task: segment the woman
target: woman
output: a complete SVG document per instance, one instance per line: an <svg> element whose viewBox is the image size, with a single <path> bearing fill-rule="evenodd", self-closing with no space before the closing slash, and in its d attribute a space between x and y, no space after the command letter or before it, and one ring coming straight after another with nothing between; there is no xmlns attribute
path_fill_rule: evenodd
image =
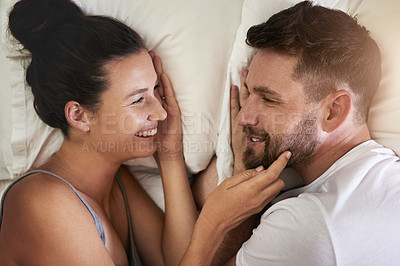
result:
<svg viewBox="0 0 400 266"><path fill-rule="evenodd" d="M182 149L182 139L179 110L166 75L162 73L161 61L156 55L147 52L139 35L122 23L107 17L86 15L70 0L23 0L16 3L9 17L9 27L12 34L32 55L32 61L27 70L26 79L33 91L35 110L45 123L62 131L65 139L60 149L37 169L26 174L9 187L3 196L3 206L0 218L0 264L81 265L149 265L178 264L189 245L197 214L186 175ZM247 185L239 186L255 174L255 169L226 182L213 193L203 210L197 227L212 224L228 230L265 204L265 195L244 208L240 202L254 196L252 192L244 192ZM159 210L126 169L119 166L128 159L148 156L155 155L163 181L166 208L165 215ZM275 184L274 194L279 191L280 184ZM223 214L224 208L229 206L229 213ZM193 248L188 252L189 256L197 251ZM263 186L272 182L268 179Z"/></svg>

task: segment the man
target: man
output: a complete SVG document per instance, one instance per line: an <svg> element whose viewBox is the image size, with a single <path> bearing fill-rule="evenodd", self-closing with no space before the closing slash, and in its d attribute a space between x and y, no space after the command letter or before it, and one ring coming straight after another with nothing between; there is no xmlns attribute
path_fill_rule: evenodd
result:
<svg viewBox="0 0 400 266"><path fill-rule="evenodd" d="M313 5L306 1L278 13L264 23L250 28L247 35L247 43L258 50L252 61L242 88L247 92L236 121L243 127L247 138L247 148L243 155L243 162L246 168L254 168L261 164L266 168L285 150L293 152L288 164L298 172L306 186L284 192L274 199L270 208L262 215L260 223L234 257L229 260L230 265L283 265L400 265L400 214L400 159L390 150L383 147L371 139L366 122L371 101L380 81L380 52L375 42L369 35L368 31L345 13ZM199 220L188 253L213 250L202 241L202 236L208 237L209 245L220 245L223 232L217 228L209 235Z"/></svg>

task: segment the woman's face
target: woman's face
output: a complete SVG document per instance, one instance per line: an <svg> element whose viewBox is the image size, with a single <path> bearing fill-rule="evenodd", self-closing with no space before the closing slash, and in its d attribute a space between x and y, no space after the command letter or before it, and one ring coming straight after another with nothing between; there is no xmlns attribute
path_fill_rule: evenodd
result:
<svg viewBox="0 0 400 266"><path fill-rule="evenodd" d="M165 119L167 115L160 103L160 98L156 89L158 82L157 75L154 69L152 60L147 51L144 50L139 53L135 54L106 63L105 68L107 72L108 88L102 95L101 105L99 109L95 114L94 125L90 126L91 140L90 147L98 152L105 153L113 153L114 158L124 160L135 158L151 156L155 152L155 148L154 138L157 131L158 122Z"/></svg>

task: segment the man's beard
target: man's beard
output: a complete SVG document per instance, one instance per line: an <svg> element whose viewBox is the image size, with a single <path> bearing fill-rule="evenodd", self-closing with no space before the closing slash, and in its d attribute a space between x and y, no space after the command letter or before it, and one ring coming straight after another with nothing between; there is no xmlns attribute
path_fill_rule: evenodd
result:
<svg viewBox="0 0 400 266"><path fill-rule="evenodd" d="M253 134L261 138L265 139L265 144L263 153L260 155L255 154L255 150L248 146L243 154L243 163L246 169L254 168L261 165L266 169L278 158L281 153L288 150L292 152L292 155L287 165L287 167L295 166L305 162L310 159L315 148L319 143L317 132L317 120L312 111L304 116L302 120L298 124L293 127L289 133L275 134L271 136L265 131L257 131L250 127L244 127L243 131L248 134Z"/></svg>

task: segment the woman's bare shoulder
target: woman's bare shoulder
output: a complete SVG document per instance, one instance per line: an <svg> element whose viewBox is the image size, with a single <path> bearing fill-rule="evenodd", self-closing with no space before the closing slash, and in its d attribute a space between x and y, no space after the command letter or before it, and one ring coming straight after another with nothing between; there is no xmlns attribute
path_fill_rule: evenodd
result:
<svg viewBox="0 0 400 266"><path fill-rule="evenodd" d="M64 206L66 208L73 206L77 203L79 203L79 199L71 188L66 183L59 179L48 174L42 173L36 173L25 177L11 187L8 192L4 200L4 211L11 209L18 209L18 212L11 212L11 215L24 215L24 213L32 215L36 214L41 215L46 214L50 214L49 210L60 210L52 207Z"/></svg>
<svg viewBox="0 0 400 266"><path fill-rule="evenodd" d="M0 250L9 254L13 254L13 258L18 258L22 261L29 261L40 260L44 256L48 256L49 260L53 258L66 258L79 251L84 252L84 244L93 239L95 243L99 242L99 248L105 248L99 237L91 215L74 192L66 183L59 179L43 173L38 173L24 178L11 187L6 196L4 201L3 218L0 235ZM47 254L51 251L52 254Z"/></svg>

